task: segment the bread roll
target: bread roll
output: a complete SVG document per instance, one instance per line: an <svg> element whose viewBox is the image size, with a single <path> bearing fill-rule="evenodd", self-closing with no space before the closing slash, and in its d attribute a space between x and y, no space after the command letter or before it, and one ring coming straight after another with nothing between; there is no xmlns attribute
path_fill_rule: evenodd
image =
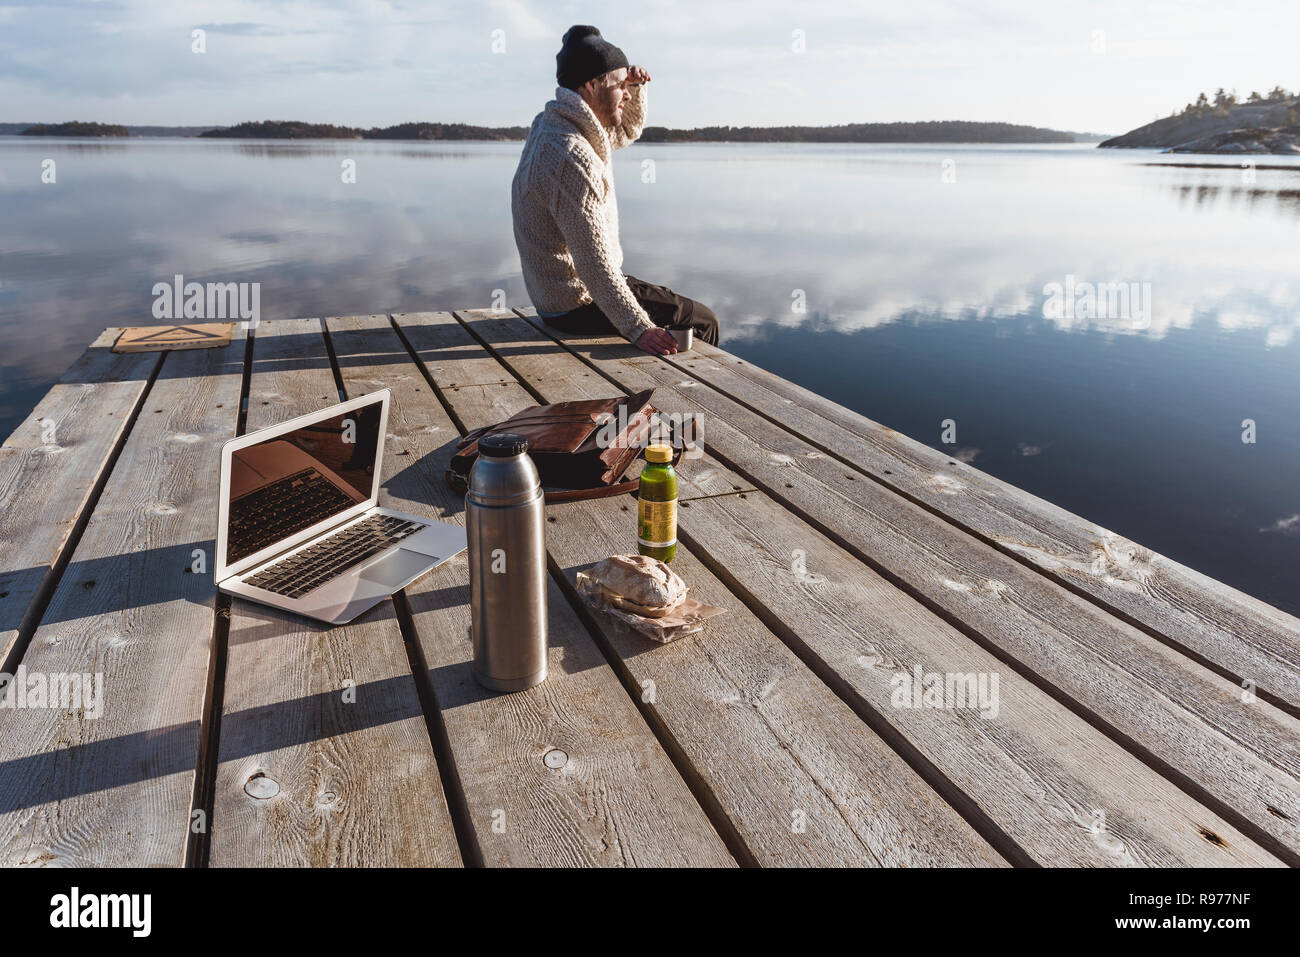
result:
<svg viewBox="0 0 1300 957"><path fill-rule="evenodd" d="M601 585L617 607L648 617L663 617L682 602L688 590L683 580L663 562L648 556L628 554L613 556L596 564L588 573L592 580Z"/></svg>

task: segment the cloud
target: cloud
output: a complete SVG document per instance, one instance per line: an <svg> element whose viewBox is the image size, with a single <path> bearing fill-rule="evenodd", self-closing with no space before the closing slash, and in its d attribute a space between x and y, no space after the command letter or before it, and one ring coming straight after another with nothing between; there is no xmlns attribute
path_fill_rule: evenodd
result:
<svg viewBox="0 0 1300 957"><path fill-rule="evenodd" d="M512 38L546 38L562 36L562 32L567 26L557 28L558 24L549 24L536 15L523 0L488 0L487 5L501 22L498 26L506 31L507 43Z"/></svg>
<svg viewBox="0 0 1300 957"><path fill-rule="evenodd" d="M244 23L216 23L198 24L194 29L202 29L209 33L221 34L235 36L281 36L314 34L320 32L316 30L298 29L290 29L262 23L242 22Z"/></svg>
<svg viewBox="0 0 1300 957"><path fill-rule="evenodd" d="M1277 533L1288 536L1295 535L1300 535L1300 513L1296 513L1277 520L1270 526L1258 530L1263 533Z"/></svg>

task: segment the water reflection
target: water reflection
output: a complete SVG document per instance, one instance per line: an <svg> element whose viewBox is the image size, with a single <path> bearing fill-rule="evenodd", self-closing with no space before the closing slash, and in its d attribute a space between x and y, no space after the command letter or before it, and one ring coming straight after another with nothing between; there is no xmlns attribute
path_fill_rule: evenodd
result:
<svg viewBox="0 0 1300 957"><path fill-rule="evenodd" d="M242 155L261 158L296 159L306 156L346 156L357 153L359 147L363 152L366 146L376 141L358 140L329 141L323 144L314 141L302 142L229 140L221 141L222 145ZM395 148L386 143L380 148L383 156L390 158L425 160L471 160L482 157L481 153L466 149L448 149L440 143L433 149L407 146Z"/></svg>
<svg viewBox="0 0 1300 957"><path fill-rule="evenodd" d="M1263 329L1274 348L1290 342L1300 318L1291 260L1300 195L1295 172L1261 170L1251 187L1204 181L1234 173L1167 163L1142 168L1128 156L1074 148L860 147L773 144L681 146L632 146L621 154L618 174L626 268L704 300L727 318L728 339L739 342L779 326L851 332L914 319L961 321L1042 315L1046 288L1069 277L1092 283L1151 283L1152 316L1138 327L1072 315L1050 319L1060 328L1161 337L1207 318L1227 329ZM198 281L261 281L266 318L485 302L498 287L514 302L525 302L510 225L508 189L519 144L423 144L175 140L89 143L0 139L0 185L5 201L0 331L11 377L47 378L104 324L148 321L152 283L179 273ZM61 160L58 184L41 185L35 152ZM1178 197L1174 212L1149 201L1152 183ZM355 157L358 182L342 183L340 160ZM956 182L941 180L944 163L953 164Z"/></svg>
<svg viewBox="0 0 1300 957"><path fill-rule="evenodd" d="M1190 185L1181 184L1172 187L1183 204L1193 205L1203 212L1212 212L1219 203L1234 205L1245 203L1253 209L1261 211L1280 211L1300 216L1300 189L1267 189L1256 187L1235 186L1229 187L1211 184Z"/></svg>
<svg viewBox="0 0 1300 957"><path fill-rule="evenodd" d="M49 155L63 154L74 155L121 152L129 150L138 150L139 146L126 138L67 138L36 136L21 136L5 135L0 137L0 148L5 154L18 153L26 150Z"/></svg>

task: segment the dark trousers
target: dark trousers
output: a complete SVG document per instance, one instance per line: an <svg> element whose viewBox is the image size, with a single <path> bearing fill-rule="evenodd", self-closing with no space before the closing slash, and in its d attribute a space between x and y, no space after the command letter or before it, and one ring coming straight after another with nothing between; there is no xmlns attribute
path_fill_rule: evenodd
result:
<svg viewBox="0 0 1300 957"><path fill-rule="evenodd" d="M700 302L681 296L664 286L651 284L630 276L624 275L630 290L656 325L672 329L694 328L694 335L706 343L717 345L719 341L719 323L715 314ZM543 320L548 324L564 332L582 334L617 334L617 330L594 302L556 317Z"/></svg>

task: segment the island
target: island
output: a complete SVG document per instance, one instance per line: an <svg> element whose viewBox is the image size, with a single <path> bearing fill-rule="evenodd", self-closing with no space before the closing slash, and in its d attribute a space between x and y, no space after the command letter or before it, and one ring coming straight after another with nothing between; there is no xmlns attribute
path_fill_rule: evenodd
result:
<svg viewBox="0 0 1300 957"><path fill-rule="evenodd" d="M34 124L20 131L20 135L36 136L124 137L130 135L127 127L120 125L110 125L93 122L72 121L63 123L49 124Z"/></svg>
<svg viewBox="0 0 1300 957"><path fill-rule="evenodd" d="M498 141L523 140L527 134L527 127L488 128L455 123L410 122L388 127L364 129L296 121L250 121L226 128L211 129L198 135L205 138L309 139L443 140L481 140Z"/></svg>
<svg viewBox="0 0 1300 957"><path fill-rule="evenodd" d="M744 127L718 126L684 130L658 126L645 126L639 141L645 143L715 142L886 143L1024 143L1061 144L1099 140L1103 137L1000 122L949 121L868 123L827 126ZM289 121L245 122L229 128L213 129L199 135L210 138L294 138L404 140L483 140L506 141L526 139L528 128L523 126L492 128L456 123L411 122L382 128L364 129Z"/></svg>
<svg viewBox="0 0 1300 957"><path fill-rule="evenodd" d="M1212 100L1204 93L1179 112L1100 143L1099 148L1159 148L1172 153L1267 154L1300 154L1300 93L1289 93L1279 86L1266 94L1253 91L1245 101L1239 102L1235 94L1219 89Z"/></svg>
<svg viewBox="0 0 1300 957"><path fill-rule="evenodd" d="M837 143L1071 143L1087 140L1091 136L1043 128L999 122L955 121L922 121L918 122L863 123L816 127L806 126L764 127L705 127L688 130L676 130L663 127L645 127L640 138L640 142L782 142Z"/></svg>

